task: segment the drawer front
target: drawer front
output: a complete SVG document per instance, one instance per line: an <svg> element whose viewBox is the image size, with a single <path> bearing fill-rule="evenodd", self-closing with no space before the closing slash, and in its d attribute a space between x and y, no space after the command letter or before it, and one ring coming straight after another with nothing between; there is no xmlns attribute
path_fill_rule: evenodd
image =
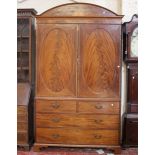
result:
<svg viewBox="0 0 155 155"><path fill-rule="evenodd" d="M69 113L72 112L76 112L76 102L72 101L49 101L41 100L40 102L40 100L36 102L36 112L46 113L57 112L57 113L61 112L65 112Z"/></svg>
<svg viewBox="0 0 155 155"><path fill-rule="evenodd" d="M79 102L79 112L84 113L96 113L111 114L119 114L119 102Z"/></svg>
<svg viewBox="0 0 155 155"><path fill-rule="evenodd" d="M27 128L28 126L26 122L17 122L17 132L22 131L27 131Z"/></svg>
<svg viewBox="0 0 155 155"><path fill-rule="evenodd" d="M60 115L54 114L36 114L36 126L39 127L74 127L91 128L95 128L112 129L118 129L119 127L119 115L93 115L75 114L58 114Z"/></svg>
<svg viewBox="0 0 155 155"><path fill-rule="evenodd" d="M28 121L27 116L28 115L25 115L17 114L17 122L27 122Z"/></svg>
<svg viewBox="0 0 155 155"><path fill-rule="evenodd" d="M17 142L18 144L23 143L27 143L28 141L28 136L27 132L18 132L17 135Z"/></svg>
<svg viewBox="0 0 155 155"><path fill-rule="evenodd" d="M119 138L118 130L83 130L75 128L37 128L36 131L36 141L39 143L46 143L69 144L81 144L90 145L88 144L97 145L118 145L119 143L118 136Z"/></svg>
<svg viewBox="0 0 155 155"><path fill-rule="evenodd" d="M17 106L17 114L19 114L26 115L27 113L27 107L25 106Z"/></svg>

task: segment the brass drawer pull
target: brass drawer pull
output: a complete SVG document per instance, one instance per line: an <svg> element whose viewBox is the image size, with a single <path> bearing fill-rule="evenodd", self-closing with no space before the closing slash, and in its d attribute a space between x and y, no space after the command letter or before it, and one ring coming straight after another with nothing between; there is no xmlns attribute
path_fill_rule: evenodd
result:
<svg viewBox="0 0 155 155"><path fill-rule="evenodd" d="M103 121L101 120L94 120L95 123L101 123Z"/></svg>
<svg viewBox="0 0 155 155"><path fill-rule="evenodd" d="M103 137L100 135L94 135L94 138L97 139L101 139Z"/></svg>
<svg viewBox="0 0 155 155"><path fill-rule="evenodd" d="M56 102L54 103L52 103L52 107L55 109L58 109L60 106L60 104Z"/></svg>
<svg viewBox="0 0 155 155"><path fill-rule="evenodd" d="M102 105L97 104L96 106L95 104L95 108L98 109L102 109L103 108Z"/></svg>
<svg viewBox="0 0 155 155"><path fill-rule="evenodd" d="M56 139L60 137L60 135L58 134L53 134L52 137Z"/></svg>
<svg viewBox="0 0 155 155"><path fill-rule="evenodd" d="M60 122L60 119L58 118L52 118L52 120L55 124L56 123Z"/></svg>

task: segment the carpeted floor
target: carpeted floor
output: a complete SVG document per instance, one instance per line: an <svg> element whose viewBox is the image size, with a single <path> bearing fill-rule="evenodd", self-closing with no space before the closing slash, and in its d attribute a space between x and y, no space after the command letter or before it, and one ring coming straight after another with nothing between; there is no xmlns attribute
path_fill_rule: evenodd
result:
<svg viewBox="0 0 155 155"><path fill-rule="evenodd" d="M75 148L77 149L71 148L51 148L44 151L38 152L34 152L33 149L32 147L30 151L24 151L18 150L17 155L113 155L115 154L111 152L107 152L103 150L103 151L99 149L79 149ZM138 149L136 148L129 148L127 149L122 149L121 154L119 155L138 155Z"/></svg>

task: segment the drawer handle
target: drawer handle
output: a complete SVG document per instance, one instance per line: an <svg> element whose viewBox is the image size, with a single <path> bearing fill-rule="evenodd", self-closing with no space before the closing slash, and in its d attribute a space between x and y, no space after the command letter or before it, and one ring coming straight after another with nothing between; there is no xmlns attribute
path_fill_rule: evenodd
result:
<svg viewBox="0 0 155 155"><path fill-rule="evenodd" d="M54 109L58 109L60 106L60 104L56 102L52 104L52 106Z"/></svg>
<svg viewBox="0 0 155 155"><path fill-rule="evenodd" d="M60 119L58 118L52 118L52 120L55 124L56 123L60 122Z"/></svg>
<svg viewBox="0 0 155 155"><path fill-rule="evenodd" d="M94 120L95 123L101 123L103 121L101 120Z"/></svg>
<svg viewBox="0 0 155 155"><path fill-rule="evenodd" d="M58 134L53 134L52 137L56 139L60 137L60 135Z"/></svg>
<svg viewBox="0 0 155 155"><path fill-rule="evenodd" d="M100 135L94 135L94 138L97 139L101 139L103 137Z"/></svg>
<svg viewBox="0 0 155 155"><path fill-rule="evenodd" d="M98 109L102 109L103 108L102 105L95 105L95 108Z"/></svg>

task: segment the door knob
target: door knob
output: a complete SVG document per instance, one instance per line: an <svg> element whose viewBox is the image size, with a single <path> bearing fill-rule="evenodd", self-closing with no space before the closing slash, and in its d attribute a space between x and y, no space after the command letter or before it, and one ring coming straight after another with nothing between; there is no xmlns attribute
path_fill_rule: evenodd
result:
<svg viewBox="0 0 155 155"><path fill-rule="evenodd" d="M111 106L113 107L114 105L112 102Z"/></svg>

